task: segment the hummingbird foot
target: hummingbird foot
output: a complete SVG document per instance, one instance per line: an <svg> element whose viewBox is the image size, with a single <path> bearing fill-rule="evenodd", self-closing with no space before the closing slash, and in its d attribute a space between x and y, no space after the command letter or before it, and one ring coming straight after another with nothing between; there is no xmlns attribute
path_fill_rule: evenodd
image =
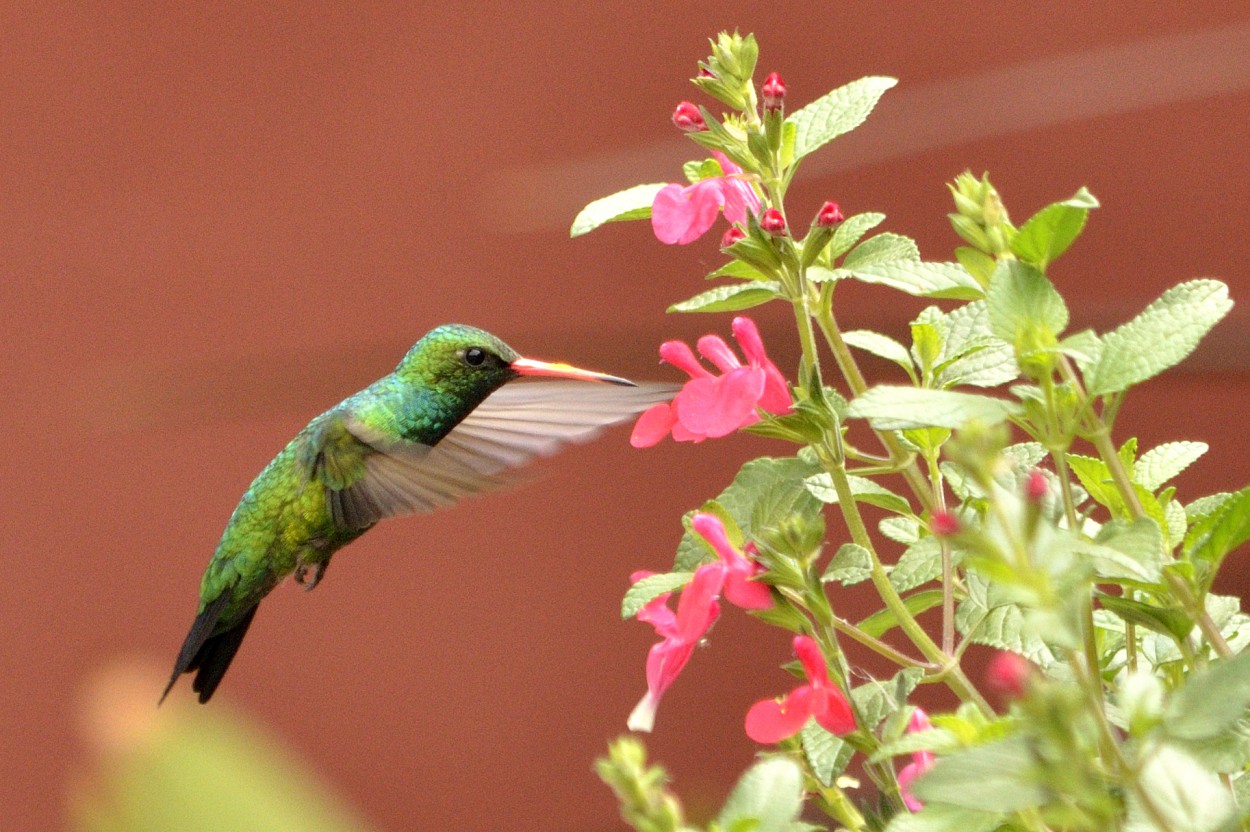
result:
<svg viewBox="0 0 1250 832"><path fill-rule="evenodd" d="M294 575L296 582L303 586L306 592L314 590L321 580L328 565L328 560L310 565L301 561L296 567ZM311 576L308 575L311 570Z"/></svg>

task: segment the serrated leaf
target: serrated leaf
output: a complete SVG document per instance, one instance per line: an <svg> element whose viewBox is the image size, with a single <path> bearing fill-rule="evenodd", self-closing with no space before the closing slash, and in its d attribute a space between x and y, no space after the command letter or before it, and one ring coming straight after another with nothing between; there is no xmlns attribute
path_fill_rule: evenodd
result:
<svg viewBox="0 0 1250 832"><path fill-rule="evenodd" d="M750 827L755 832L787 832L801 811L803 798L802 772L795 761L786 757L770 757L752 766L740 779L729 796L717 820L721 829L728 830L734 829L743 821L755 820L756 824Z"/></svg>
<svg viewBox="0 0 1250 832"><path fill-rule="evenodd" d="M1184 639L1193 628L1193 623L1182 613L1176 610L1154 606L1140 601L1099 593L1098 598L1101 605L1122 620L1138 625L1178 640Z"/></svg>
<svg viewBox="0 0 1250 832"><path fill-rule="evenodd" d="M846 767L853 755L854 748L823 728L814 720L809 719L800 732L800 740L803 751L813 775L826 787L831 786L836 778Z"/></svg>
<svg viewBox="0 0 1250 832"><path fill-rule="evenodd" d="M956 628L973 642L1017 653L1043 667L1048 667L1055 662L1054 653L1026 623L1024 612L1018 605L1007 601L1002 589L996 584L991 584L978 573L970 572L965 575L967 597L957 606L955 620Z"/></svg>
<svg viewBox="0 0 1250 832"><path fill-rule="evenodd" d="M1125 832L1210 832L1230 828L1236 809L1229 792L1214 774L1206 769L1191 756L1169 744L1160 744L1150 748L1145 760L1140 765L1138 776L1141 793L1149 795L1151 809L1147 810L1140 803L1137 790L1130 790L1127 796L1128 811Z"/></svg>
<svg viewBox="0 0 1250 832"><path fill-rule="evenodd" d="M910 369L912 365L911 357L907 348L892 338L883 334L868 330L854 330L843 333L843 340L849 345L863 350L886 360L896 363L905 368Z"/></svg>
<svg viewBox="0 0 1250 832"><path fill-rule="evenodd" d="M1215 738L1231 728L1239 719L1243 718L1250 703L1250 654L1244 654L1217 661L1202 670L1189 675L1184 686L1172 694L1164 718L1164 727L1169 735L1183 740L1200 741Z"/></svg>
<svg viewBox="0 0 1250 832"><path fill-rule="evenodd" d="M995 387L1018 378L1021 373L1011 345L997 339L988 340L983 346L973 349L956 359L939 365L936 383L942 387L965 385L984 387Z"/></svg>
<svg viewBox="0 0 1250 832"><path fill-rule="evenodd" d="M944 804L933 804L927 806L917 813L901 812L891 818L884 832L993 832L1001 827L1003 817L997 813L981 812Z"/></svg>
<svg viewBox="0 0 1250 832"><path fill-rule="evenodd" d="M623 599L621 614L623 619L628 619L634 616L648 603L663 594L674 591L688 584L693 576L693 572L675 572L651 575L636 582L628 589Z"/></svg>
<svg viewBox="0 0 1250 832"><path fill-rule="evenodd" d="M885 214L870 212L850 216L836 228L827 249L827 264L835 261L848 251L869 231L885 220Z"/></svg>
<svg viewBox="0 0 1250 832"><path fill-rule="evenodd" d="M1048 799L1048 792L1040 782L1033 751L1024 737L1010 737L939 758L933 767L913 784L912 791L921 801L959 806L966 809L989 812L1012 812L1042 805Z"/></svg>
<svg viewBox="0 0 1250 832"><path fill-rule="evenodd" d="M650 183L636 186L593 201L586 206L576 217L570 229L570 237L577 237L585 234L606 223L649 218L651 214L651 207L655 194L669 183Z"/></svg>
<svg viewBox="0 0 1250 832"><path fill-rule="evenodd" d="M753 280L764 280L766 276L753 266L740 260L731 260L723 266L707 274L705 279L712 279L726 277Z"/></svg>
<svg viewBox="0 0 1250 832"><path fill-rule="evenodd" d="M1049 280L1038 270L1020 261L1004 260L999 263L986 292L986 301L991 332L997 337L1027 351L1034 350L1054 341L1067 326L1069 318L1066 304Z"/></svg>
<svg viewBox="0 0 1250 832"><path fill-rule="evenodd" d="M955 255L958 262L974 276L980 284L987 285L996 266L994 258L980 250L967 246L962 246L955 249Z"/></svg>
<svg viewBox="0 0 1250 832"><path fill-rule="evenodd" d="M919 668L902 668L891 679L884 681L873 679L852 689L851 696L857 714L861 716L866 724L858 726L864 730L873 731L882 720L905 705L909 696L919 684L925 673Z"/></svg>
<svg viewBox="0 0 1250 832"><path fill-rule="evenodd" d="M1087 374L1097 362L1102 353L1102 340L1091 330L1084 330L1060 340L1059 347L1061 353L1073 359L1083 374Z"/></svg>
<svg viewBox="0 0 1250 832"><path fill-rule="evenodd" d="M852 495L857 502L864 502L900 514L911 514L911 507L907 500L872 480L854 475L846 475ZM838 504L839 496L828 473L820 473L807 478L805 484L809 492L818 499L828 504Z"/></svg>
<svg viewBox="0 0 1250 832"><path fill-rule="evenodd" d="M786 120L795 127L794 156L796 160L801 159L831 140L856 128L866 119L884 92L898 84L895 78L869 76L852 82L831 92L796 111Z"/></svg>
<svg viewBox="0 0 1250 832"><path fill-rule="evenodd" d="M687 300L672 305L666 310L670 312L697 312L706 313L744 310L763 304L780 296L781 286L775 282L762 280L757 282L719 286L701 293Z"/></svg>
<svg viewBox="0 0 1250 832"><path fill-rule="evenodd" d="M1103 336L1101 356L1086 378L1089 395L1104 395L1119 392L1148 379L1179 363L1189 355L1209 330L1225 316L1232 306L1226 285L1216 280L1196 280L1183 283L1165 292L1134 319Z"/></svg>
<svg viewBox="0 0 1250 832"><path fill-rule="evenodd" d="M750 538L756 529L777 524L792 513L809 520L820 512L821 503L808 492L803 480L820 470L818 465L795 457L776 458L762 457L744 464L731 484L715 499L741 530L745 538ZM707 551L688 530L683 536L678 548L674 571L692 571L707 557Z"/></svg>
<svg viewBox="0 0 1250 832"><path fill-rule="evenodd" d="M879 522L878 527L884 537L907 546L919 540L919 521L913 517L886 517Z"/></svg>
<svg viewBox="0 0 1250 832"><path fill-rule="evenodd" d="M1011 250L1017 257L1044 272L1048 264L1062 254L1071 244L1084 228L1089 209L1098 207L1098 202L1085 188L1081 188L1073 197L1065 201L1051 204L1037 213L1021 226L1011 242Z"/></svg>
<svg viewBox="0 0 1250 832"><path fill-rule="evenodd" d="M1134 480L1150 491L1155 491L1171 479L1178 475L1205 453L1209 446L1204 442L1183 441L1163 444L1144 453L1136 462L1134 472Z"/></svg>
<svg viewBox="0 0 1250 832"><path fill-rule="evenodd" d="M847 254L841 265L843 269L853 270L866 266L900 260L920 262L919 248L911 238L890 232L886 232L874 236L860 243Z"/></svg>
<svg viewBox="0 0 1250 832"><path fill-rule="evenodd" d="M904 592L924 584L940 576L942 568L940 541L933 537L925 537L908 547L895 564L889 575L890 581L899 592Z"/></svg>
<svg viewBox="0 0 1250 832"><path fill-rule="evenodd" d="M984 292L980 285L963 267L956 263L917 261L905 259L870 264L852 269L839 269L832 272L839 277L849 276L864 282L888 286L914 296L941 299L977 300L984 296Z"/></svg>
<svg viewBox="0 0 1250 832"><path fill-rule="evenodd" d="M908 387L882 385L871 389L851 402L848 408L848 417L867 419L874 428L880 430L899 430L930 426L957 429L974 420L989 424L1000 422L1008 418L1016 408L1011 402L988 397L946 390L933 390Z"/></svg>
<svg viewBox="0 0 1250 832"><path fill-rule="evenodd" d="M1250 487L1236 493L1213 512L1194 521L1187 532L1183 548L1191 563L1202 563L1206 565L1205 575L1208 580L1215 572L1225 556L1250 538Z"/></svg>
<svg viewBox="0 0 1250 832"><path fill-rule="evenodd" d="M837 582L846 587L863 581L871 576L871 562L870 553L863 547L853 543L845 543L839 549L829 564L821 578L822 582Z"/></svg>

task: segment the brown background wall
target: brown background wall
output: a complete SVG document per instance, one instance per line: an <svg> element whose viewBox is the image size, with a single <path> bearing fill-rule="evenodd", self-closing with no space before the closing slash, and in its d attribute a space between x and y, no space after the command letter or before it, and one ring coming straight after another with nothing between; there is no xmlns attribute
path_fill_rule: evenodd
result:
<svg viewBox="0 0 1250 832"><path fill-rule="evenodd" d="M716 30L737 27L761 37L761 71L781 70L797 104L866 73L900 77L867 128L811 164L789 205L803 213L834 197L849 211L881 210L933 260L951 256L946 181L963 169L990 170L1018 218L1087 184L1103 201L1083 239L1055 271L1079 326L1113 326L1179 279L1210 274L1228 280L1240 305L1198 356L1130 401L1119 432L1150 445L1177 438L1206 439L1217 449L1182 479L1189 496L1246 484L1250 458L1244 438L1247 373L1250 15L1244 3L759 4L486 3L318 4L262 10L246 5L0 3L0 298L3 369L0 542L0 829L56 829L70 777L87 763L75 713L86 678L119 657L170 663L192 613L199 574L235 502L257 470L312 415L386 371L428 327L452 319L487 326L523 351L642 377L662 377L653 353L660 339L728 328L726 319L664 317L662 308L703 288L699 277L719 261L712 238L678 251L659 245L642 225L619 225L570 242L566 227L583 202L636 182L673 180L692 153L667 119ZM540 485L428 517L387 523L351 547L312 596L282 586L266 604L219 698L262 721L381 829L617 828L614 802L588 769L642 692L649 627L618 622L617 605L631 570L669 564L681 513L721 489L743 460L781 447L744 438L636 453L621 432L551 463ZM749 702L778 688L786 637L728 614L664 703L652 744L697 814L716 804L755 751L739 726ZM917 309L863 286L842 291L843 323L900 332ZM758 316L773 344L790 340L784 309Z"/></svg>

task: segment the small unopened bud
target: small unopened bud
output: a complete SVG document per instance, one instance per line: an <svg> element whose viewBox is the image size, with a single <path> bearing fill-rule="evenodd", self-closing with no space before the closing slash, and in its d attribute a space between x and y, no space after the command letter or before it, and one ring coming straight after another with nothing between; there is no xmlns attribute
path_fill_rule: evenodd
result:
<svg viewBox="0 0 1250 832"><path fill-rule="evenodd" d="M844 221L844 217L838 204L833 201L826 201L820 208L816 217L816 226L824 228L832 227Z"/></svg>
<svg viewBox="0 0 1250 832"><path fill-rule="evenodd" d="M961 528L961 524L956 516L946 511L937 511L932 514L930 521L930 528L933 534L938 537L949 537L959 532Z"/></svg>
<svg viewBox="0 0 1250 832"><path fill-rule="evenodd" d="M761 89L763 107L765 111L775 111L781 109L786 93L786 86L778 72L772 72L767 77Z"/></svg>
<svg viewBox="0 0 1250 832"><path fill-rule="evenodd" d="M986 668L985 679L987 687L1008 699L1017 699L1023 696L1027 690L1035 667L1027 660L1018 654L1007 651L999 651L990 660Z"/></svg>
<svg viewBox="0 0 1250 832"><path fill-rule="evenodd" d="M700 66L697 78L716 79L718 76L705 66Z"/></svg>
<svg viewBox="0 0 1250 832"><path fill-rule="evenodd" d="M728 248L745 237L745 231L735 225L728 228L721 239L720 248L724 249Z"/></svg>
<svg viewBox="0 0 1250 832"><path fill-rule="evenodd" d="M688 101L683 101L677 105L673 113L672 118L674 125L684 132L699 132L707 130L707 125L697 106Z"/></svg>
<svg viewBox="0 0 1250 832"><path fill-rule="evenodd" d="M1047 479L1040 469L1032 469L1029 474L1025 486L1025 494L1027 499L1032 502L1041 502L1045 497L1049 489Z"/></svg>
<svg viewBox="0 0 1250 832"><path fill-rule="evenodd" d="M760 216L759 223L761 230L772 235L777 236L785 234L787 229L786 221L781 212L774 208L769 208Z"/></svg>

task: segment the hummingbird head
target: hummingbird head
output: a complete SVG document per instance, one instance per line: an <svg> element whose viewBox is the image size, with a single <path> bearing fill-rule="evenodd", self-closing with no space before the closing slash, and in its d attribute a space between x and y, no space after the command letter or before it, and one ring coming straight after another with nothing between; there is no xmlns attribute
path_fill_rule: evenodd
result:
<svg viewBox="0 0 1250 832"><path fill-rule="evenodd" d="M542 376L634 386L629 380L564 364L539 361L522 357L499 338L481 329L461 324L446 324L433 329L412 347L397 367L396 374L413 383L479 401L507 382L520 376Z"/></svg>

